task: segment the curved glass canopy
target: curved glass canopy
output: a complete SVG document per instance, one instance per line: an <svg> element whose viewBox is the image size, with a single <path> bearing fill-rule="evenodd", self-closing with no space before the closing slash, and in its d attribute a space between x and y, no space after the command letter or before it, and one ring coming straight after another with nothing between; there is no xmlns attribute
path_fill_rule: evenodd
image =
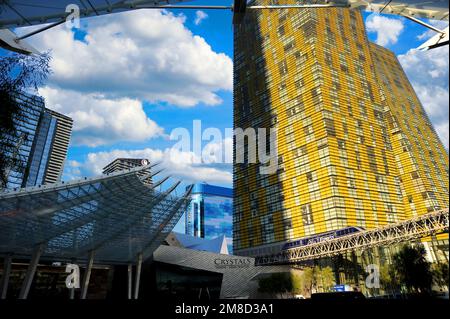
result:
<svg viewBox="0 0 450 319"><path fill-rule="evenodd" d="M180 183L179 181L164 191L155 190L169 178L167 177L154 184L148 185L144 181L160 172L150 173L150 166L144 166L96 178L8 191L0 193L0 254L13 254L18 257L30 258L36 246L44 243L45 247L41 258L58 261L83 260L87 259L90 252L94 251L96 263L125 264L135 260L137 255L142 254L144 259L148 258L167 236L178 221L188 203L192 187L188 187L186 193L181 197L171 195Z"/></svg>

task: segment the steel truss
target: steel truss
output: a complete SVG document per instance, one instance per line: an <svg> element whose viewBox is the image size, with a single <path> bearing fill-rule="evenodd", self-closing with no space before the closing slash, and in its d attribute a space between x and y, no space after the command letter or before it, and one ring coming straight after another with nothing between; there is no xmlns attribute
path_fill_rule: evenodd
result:
<svg viewBox="0 0 450 319"><path fill-rule="evenodd" d="M375 229L324 241L300 247L293 248L270 255L260 256L256 258L255 263L259 265L292 264L304 261L334 256L357 250L363 250L369 248L381 246L386 246L406 241L415 240L448 230L449 226L449 214L448 209L438 211L424 215L405 221Z"/></svg>

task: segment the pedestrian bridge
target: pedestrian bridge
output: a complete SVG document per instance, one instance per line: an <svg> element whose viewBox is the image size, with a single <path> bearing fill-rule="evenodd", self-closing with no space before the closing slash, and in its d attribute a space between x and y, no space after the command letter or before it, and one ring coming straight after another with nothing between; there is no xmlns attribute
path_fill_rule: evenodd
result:
<svg viewBox="0 0 450 319"><path fill-rule="evenodd" d="M289 249L282 250L276 253L256 257L255 264L260 265L294 264L305 261L334 256L357 250L363 250L376 247L392 245L398 243L419 240L422 238L448 231L449 225L449 209L445 209L424 215L408 220L384 226L376 229L364 231L349 235Z"/></svg>

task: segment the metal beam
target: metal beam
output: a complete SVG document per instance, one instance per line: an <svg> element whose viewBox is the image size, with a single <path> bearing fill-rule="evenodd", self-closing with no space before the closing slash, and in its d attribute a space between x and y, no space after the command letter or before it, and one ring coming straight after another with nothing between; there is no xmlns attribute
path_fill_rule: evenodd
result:
<svg viewBox="0 0 450 319"><path fill-rule="evenodd" d="M405 0L402 1L398 0L375 1L371 0L334 0L324 4L335 7L344 6L356 9L362 9L373 12L381 12L400 15L403 14L425 18L439 20L448 20L448 0L445 7L445 1L425 1L415 4ZM94 7L85 5L80 11L80 16L84 18L90 16L108 14L124 11L149 8L150 9L192 9L196 10L201 9L238 10L240 5L248 2L243 0L233 0L235 6L193 5L179 5L183 1L157 0L146 0L132 1L119 0L111 2L106 0L104 5L96 5L93 1ZM44 11L42 15L28 16L24 16L12 6L11 10L16 10L16 16L0 19L0 28L10 28L19 26L40 24L62 19L68 15L62 7L60 12L54 13L54 9L48 12ZM300 4L289 6L293 8L312 8L321 4L314 4L313 1L303 1L304 5ZM287 7L283 5L273 5L273 9ZM249 9L253 6L246 6Z"/></svg>
<svg viewBox="0 0 450 319"><path fill-rule="evenodd" d="M12 254L7 254L4 258L4 262L3 273L2 278L0 284L0 299L6 299L11 269L12 259Z"/></svg>
<svg viewBox="0 0 450 319"><path fill-rule="evenodd" d="M86 216L81 217L77 215L76 221L65 227L57 227L57 232L53 233L49 232L49 236L46 237L46 240L49 241L54 238L62 235L72 230L75 230L81 227L87 223L92 221L92 218L90 214L86 214ZM79 204L84 204L89 201L93 199L93 194L86 193L78 198L75 198L65 202L59 203L59 207L55 207L55 212L60 211L64 209L67 211L71 208ZM108 211L103 214L98 214L94 217L96 221L105 218L109 216ZM148 177L153 178L164 170L162 169L152 174ZM127 198L131 201L138 197L135 193L136 196ZM154 190L157 186L153 185L152 187ZM81 186L79 190L84 190ZM99 194L99 191L95 192Z"/></svg>
<svg viewBox="0 0 450 319"><path fill-rule="evenodd" d="M141 253L139 253L137 257L136 272L135 282L134 299L138 299L139 295L140 283L141 272L142 270L143 254Z"/></svg>
<svg viewBox="0 0 450 319"><path fill-rule="evenodd" d="M188 204L194 186L190 185L187 189L182 198L175 203L170 209L172 212L160 225L161 233L155 233L152 238L149 242L149 244L142 249L142 253L144 254L146 259L148 258L150 254L153 254L154 245L158 242L157 237L160 237L163 229L167 226L174 217L177 212L184 211ZM165 233L164 236L168 236Z"/></svg>
<svg viewBox="0 0 450 319"><path fill-rule="evenodd" d="M51 24L49 25L24 35L17 38L16 41L19 41L27 38L40 33L57 26L61 24L67 22L65 21L67 20L63 19L59 21Z"/></svg>
<svg viewBox="0 0 450 319"><path fill-rule="evenodd" d="M92 270L95 253L95 251L90 251L88 260L86 266L85 272L83 276L83 280L82 283L80 299L86 299L89 283L91 274L91 270Z"/></svg>
<svg viewBox="0 0 450 319"><path fill-rule="evenodd" d="M426 23L423 21L411 16L407 15L402 15L406 18L427 28L432 30L443 35L447 34L445 32L445 31L439 29L431 25Z"/></svg>
<svg viewBox="0 0 450 319"><path fill-rule="evenodd" d="M64 191L72 187L79 187L88 186L94 184L106 182L110 182L116 179L121 179L126 176L130 176L135 175L140 172L150 169L155 166L160 164L158 163L150 165L137 167L120 171L106 175L102 175L97 177L86 178L78 180L72 181L64 181L52 184L42 185L41 187L33 186L25 188L21 188L14 190L5 190L5 192L0 194L0 199L28 197L35 194L40 194L50 192L60 191Z"/></svg>
<svg viewBox="0 0 450 319"><path fill-rule="evenodd" d="M341 8L346 8L350 6L343 4L311 4L309 5L268 5L248 6L247 9L255 9L259 10L263 9L267 9L271 10L276 9L311 9L328 8L332 8L336 7Z"/></svg>
<svg viewBox="0 0 450 319"><path fill-rule="evenodd" d="M94 249L99 249L105 244L109 242L122 235L124 231L130 228L135 224L139 222L139 219L144 216L141 214L136 214L130 217L126 224L125 221L118 230L116 230L110 237L106 238L102 241L96 245ZM149 202L149 205L144 213L150 213L155 206L166 198L177 188L181 181L178 181L166 191L160 194L155 198L153 198L153 202Z"/></svg>
<svg viewBox="0 0 450 319"><path fill-rule="evenodd" d="M230 6L208 5L161 5L157 6L151 5L137 5L136 4L135 9L179 9L206 10L230 10L233 8Z"/></svg>
<svg viewBox="0 0 450 319"><path fill-rule="evenodd" d="M28 295L37 267L40 257L46 245L46 243L41 243L36 246L34 251L23 282L22 285L19 295L19 299L27 299Z"/></svg>

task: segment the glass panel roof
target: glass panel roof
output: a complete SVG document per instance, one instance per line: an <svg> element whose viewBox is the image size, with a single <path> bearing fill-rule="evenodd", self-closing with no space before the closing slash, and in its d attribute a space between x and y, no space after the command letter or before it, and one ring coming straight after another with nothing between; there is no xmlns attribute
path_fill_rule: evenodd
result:
<svg viewBox="0 0 450 319"><path fill-rule="evenodd" d="M160 183L149 185L141 182L151 174L141 174L149 166L145 166L92 179L21 189L0 193L0 254L12 253L16 256L30 257L35 246L41 243L46 243L46 248L41 257L56 260L85 260L91 250L95 250L95 259L97 263L120 264L134 261L137 255L142 252L145 259L149 257L171 231L181 216L188 202L192 188L190 186L182 197L177 197L171 194L179 184L179 182L165 191L156 191Z"/></svg>
<svg viewBox="0 0 450 319"><path fill-rule="evenodd" d="M66 9L67 5L76 5L80 9L81 17L101 15L153 6L175 5L180 4L196 5L200 3L194 0L45 0L9 0L0 4L0 28L11 28L19 26L39 25L40 24L59 21L63 19L67 16ZM439 20L448 20L448 0L394 0L390 1L384 0L335 0L326 2L332 4L344 4L355 8L359 8L369 11L408 15ZM299 0L298 4L309 4L324 3L324 0ZM209 5L215 5L217 1L211 0ZM286 4L289 2L281 0L280 5ZM230 5L235 1L229 0Z"/></svg>
<svg viewBox="0 0 450 319"><path fill-rule="evenodd" d="M149 5L154 6L179 4L189 0L44 0L9 0L0 4L0 28L20 26L25 26L34 25L61 20L67 16L66 9L68 5L76 5L80 9L80 13L82 17L108 14L112 12L118 12L135 9L138 6Z"/></svg>

